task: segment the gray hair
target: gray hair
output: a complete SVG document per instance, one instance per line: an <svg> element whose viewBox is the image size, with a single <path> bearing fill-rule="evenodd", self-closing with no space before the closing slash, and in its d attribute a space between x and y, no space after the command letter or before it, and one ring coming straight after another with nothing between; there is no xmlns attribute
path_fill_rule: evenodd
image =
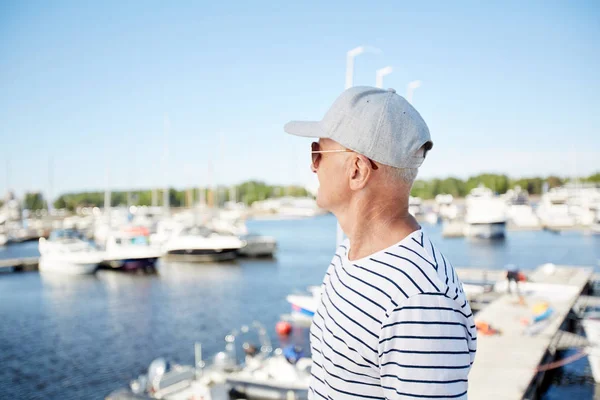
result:
<svg viewBox="0 0 600 400"><path fill-rule="evenodd" d="M418 168L397 168L389 166L384 166L384 170L387 176L391 181L396 182L400 181L409 187L413 187L412 186L418 174Z"/></svg>

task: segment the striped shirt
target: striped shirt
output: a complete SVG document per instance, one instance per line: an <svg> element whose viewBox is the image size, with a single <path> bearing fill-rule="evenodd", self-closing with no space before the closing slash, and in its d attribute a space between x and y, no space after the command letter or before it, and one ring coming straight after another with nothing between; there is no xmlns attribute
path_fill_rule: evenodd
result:
<svg viewBox="0 0 600 400"><path fill-rule="evenodd" d="M339 247L329 267L322 285L321 301L313 319L310 333L313 362L309 399L343 400L350 399L466 399L469 373L476 352L476 331L471 310L455 271L449 261L436 249L423 231L419 229L391 247L359 260L349 261L347 257L350 245L348 239Z"/></svg>

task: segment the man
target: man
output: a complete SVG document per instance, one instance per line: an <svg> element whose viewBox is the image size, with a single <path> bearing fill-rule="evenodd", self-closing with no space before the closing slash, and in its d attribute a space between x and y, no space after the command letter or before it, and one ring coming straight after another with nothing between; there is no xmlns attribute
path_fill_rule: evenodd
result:
<svg viewBox="0 0 600 400"><path fill-rule="evenodd" d="M320 304L311 326L312 372L309 399L466 399L469 371L476 352L476 332L471 311L460 282L451 264L432 243L408 210L409 194L417 172L432 144L428 128L418 112L392 89L386 91L369 87L354 87L343 92L320 122L291 122L285 125L286 132L299 136L320 138L312 146L312 169L318 176L320 186L317 197L317 205L334 213L348 238L338 248L324 279Z"/></svg>

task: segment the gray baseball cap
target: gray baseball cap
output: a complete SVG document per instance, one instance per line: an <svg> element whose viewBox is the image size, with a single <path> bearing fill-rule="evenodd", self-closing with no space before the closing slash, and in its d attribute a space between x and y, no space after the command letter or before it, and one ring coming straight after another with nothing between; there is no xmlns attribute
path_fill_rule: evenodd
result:
<svg viewBox="0 0 600 400"><path fill-rule="evenodd" d="M418 168L423 162L427 153L433 146L427 125L416 109L393 89L384 90L366 86L348 88L339 96L321 121L292 121L283 126L286 132L297 136L332 139L343 146L380 163L398 168Z"/></svg>

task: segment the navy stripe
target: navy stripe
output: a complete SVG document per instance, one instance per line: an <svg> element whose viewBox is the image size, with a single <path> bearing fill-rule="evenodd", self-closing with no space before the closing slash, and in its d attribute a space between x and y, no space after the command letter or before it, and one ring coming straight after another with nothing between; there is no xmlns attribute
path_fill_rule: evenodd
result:
<svg viewBox="0 0 600 400"><path fill-rule="evenodd" d="M431 247L431 251L435 262L435 269L437 272L438 268L438 264L437 259L435 255L435 250L431 241L431 240L428 239L429 242Z"/></svg>
<svg viewBox="0 0 600 400"><path fill-rule="evenodd" d="M423 237L423 232L421 232L421 242L417 241L414 237L410 238L422 247L424 248Z"/></svg>
<svg viewBox="0 0 600 400"><path fill-rule="evenodd" d="M357 394L350 392L341 390L334 387L326 381L327 386L337 392L345 394L356 397L380 400L384 400L386 399L378 396L372 396L361 394Z"/></svg>
<svg viewBox="0 0 600 400"><path fill-rule="evenodd" d="M463 382L468 382L468 380L466 379L444 380L439 381L437 380L417 380L401 378L395 375L385 374L380 376L382 377L380 378L393 378L397 379L402 382L418 383L435 384L447 384Z"/></svg>
<svg viewBox="0 0 600 400"><path fill-rule="evenodd" d="M370 383L351 380L348 380L343 378L328 371L327 370L324 366L320 367L325 371L328 376L332 376L345 382L370 386L380 387L380 385L379 378L372 378L377 380L378 382L374 383ZM360 374L359 375L367 376L368 375Z"/></svg>
<svg viewBox="0 0 600 400"><path fill-rule="evenodd" d="M371 368L371 366L369 365L361 364L352 359L340 352L331 347L327 341L318 339L320 343L324 344L326 347L334 353L342 357L356 365L360 367L367 368ZM314 349L316 352L324 356L323 353L315 349ZM359 373L348 370L348 372L352 372L356 374L361 374ZM316 326L321 330L322 331L320 327ZM313 324L315 324L314 321Z"/></svg>
<svg viewBox="0 0 600 400"><path fill-rule="evenodd" d="M311 387L310 386L310 390L314 393L315 393L321 397L322 398L327 400L327 397L326 397Z"/></svg>
<svg viewBox="0 0 600 400"><path fill-rule="evenodd" d="M384 262L371 258L370 259L370 260L389 267L400 272L409 279L418 290L422 293L425 293L408 274L402 270ZM407 297L408 297L404 291L396 284L390 279L386 277L385 277L388 281L392 282L403 294Z"/></svg>
<svg viewBox="0 0 600 400"><path fill-rule="evenodd" d="M360 296L382 310L383 311L387 310L382 306L371 299L367 297L361 293L350 287L343 282L339 276L336 266L334 264L334 272L338 280L342 285L356 294ZM381 322L373 317L370 317L376 320L377 322L381 323Z"/></svg>
<svg viewBox="0 0 600 400"><path fill-rule="evenodd" d="M351 359L347 356L334 349L325 341L323 342L326 347L334 353L344 358L349 361L355 365L364 368L372 369L370 365L361 364ZM324 358L331 362L335 366L357 375L365 376L367 377L374 378L374 377L357 372L349 370L345 368L340 365L335 364L334 362L321 352L319 350L315 349L314 350L315 352L322 355Z"/></svg>
<svg viewBox="0 0 600 400"><path fill-rule="evenodd" d="M376 350L371 347L366 343L362 340L356 336L352 334L347 330L342 327L331 315L328 311L326 306L324 302L322 304L324 309L330 320L349 336L365 346L366 348L370 350L374 353L376 353ZM325 322L325 318L321 315L321 316ZM328 331L330 330L325 326ZM340 339L343 343L344 341ZM358 351L356 352L360 354Z"/></svg>
<svg viewBox="0 0 600 400"><path fill-rule="evenodd" d="M382 364L380 365L383 366L394 365L402 368L421 369L463 369L470 368L470 365L450 366L428 365L422 365L402 364L398 364L400 363L390 361Z"/></svg>
<svg viewBox="0 0 600 400"><path fill-rule="evenodd" d="M381 353L381 356L391 353L396 353L417 354L441 354L464 355L469 355L471 351L430 351L408 350L394 349L390 349Z"/></svg>
<svg viewBox="0 0 600 400"><path fill-rule="evenodd" d="M395 335L386 338L379 341L379 344L381 344L394 339L413 339L434 340L466 340L465 336L431 336L409 335Z"/></svg>
<svg viewBox="0 0 600 400"><path fill-rule="evenodd" d="M453 395L420 395L402 392L401 392L396 389L392 387L390 387L382 386L382 388L391 390L395 391L398 395L413 397L420 398L454 398L461 397L467 394L467 391L464 392L459 394Z"/></svg>
<svg viewBox="0 0 600 400"><path fill-rule="evenodd" d="M467 327L465 324L458 322L436 321L398 321L393 323L392 323L382 326L382 329L398 325L444 325L457 326L461 326L467 329Z"/></svg>
<svg viewBox="0 0 600 400"><path fill-rule="evenodd" d="M323 384L325 384L325 382L321 379L316 376L313 372L311 372L311 376ZM323 369L317 362L313 362L313 364L322 368Z"/></svg>
<svg viewBox="0 0 600 400"><path fill-rule="evenodd" d="M436 310L443 310L452 311L458 313L462 315L466 318L472 317L472 313L468 315L465 314L459 310L447 307L439 307L417 306L403 306L405 307L400 307L393 310L393 312L395 312L407 309L415 309Z"/></svg>
<svg viewBox="0 0 600 400"><path fill-rule="evenodd" d="M415 251L414 250L403 245L399 245L398 247L405 249L413 253L429 264L437 270L437 266L432 263L420 254Z"/></svg>
<svg viewBox="0 0 600 400"><path fill-rule="evenodd" d="M440 291L439 289L428 276L421 268L418 264L409 259L390 252L384 252L387 254L398 258L407 261L415 266L425 277L429 282L435 289L435 290L439 292ZM403 270L399 269L397 269L401 271Z"/></svg>
<svg viewBox="0 0 600 400"><path fill-rule="evenodd" d="M445 258L442 253L442 259L444 263L444 268L446 277L446 281L445 282L447 286L449 279L447 269L447 264Z"/></svg>
<svg viewBox="0 0 600 400"><path fill-rule="evenodd" d="M335 338L339 340L342 343L349 349L353 351L357 354L366 362L374 366L378 365L372 361L367 359L361 355L358 351L345 342L344 340L337 336L328 328L326 322L325 324L325 319L318 309L317 313L323 320L325 329ZM350 336L356 338L338 325L334 319L330 317L330 320L343 330ZM376 354L375 350L368 346L366 347L371 350ZM325 306L324 308L329 317L329 314ZM329 347L329 343L325 342ZM313 322L314 325L314 319Z"/></svg>
<svg viewBox="0 0 600 400"><path fill-rule="evenodd" d="M372 332L364 326L338 308L334 302L332 300L328 292L327 288L326 287L324 292L329 302L336 310L358 326L362 328L363 330L371 335L377 339L378 335Z"/></svg>
<svg viewBox="0 0 600 400"><path fill-rule="evenodd" d="M359 278L354 276L347 272L347 271L342 264L341 268L347 275L355 279L372 288L378 291L388 298L392 304L396 307L399 305L394 301L390 295L386 293L381 289L367 282L366 282Z"/></svg>
<svg viewBox="0 0 600 400"><path fill-rule="evenodd" d="M353 371L341 365L335 363L328 357L324 354L320 353L323 357L324 359L328 361L334 366L354 375L366 377L372 379L379 380L379 378L374 376L369 375L364 373ZM370 369L372 367L366 366L365 367Z"/></svg>
<svg viewBox="0 0 600 400"><path fill-rule="evenodd" d="M358 268L368 272L388 281L393 285L407 298L409 297L404 290L397 285L394 281L387 277L378 273L363 267L356 264L352 264Z"/></svg>
<svg viewBox="0 0 600 400"><path fill-rule="evenodd" d="M374 317L369 314L353 303L351 302L341 295L339 293L335 288L332 281L330 279L330 286L335 294L347 303L356 309L361 312L366 316L381 325L381 321ZM339 280L339 276L337 276L337 272L336 271L336 275L337 277L339 282L344 286L362 297L365 297L359 293L350 288L347 287L344 283ZM334 270L335 272L335 267Z"/></svg>

